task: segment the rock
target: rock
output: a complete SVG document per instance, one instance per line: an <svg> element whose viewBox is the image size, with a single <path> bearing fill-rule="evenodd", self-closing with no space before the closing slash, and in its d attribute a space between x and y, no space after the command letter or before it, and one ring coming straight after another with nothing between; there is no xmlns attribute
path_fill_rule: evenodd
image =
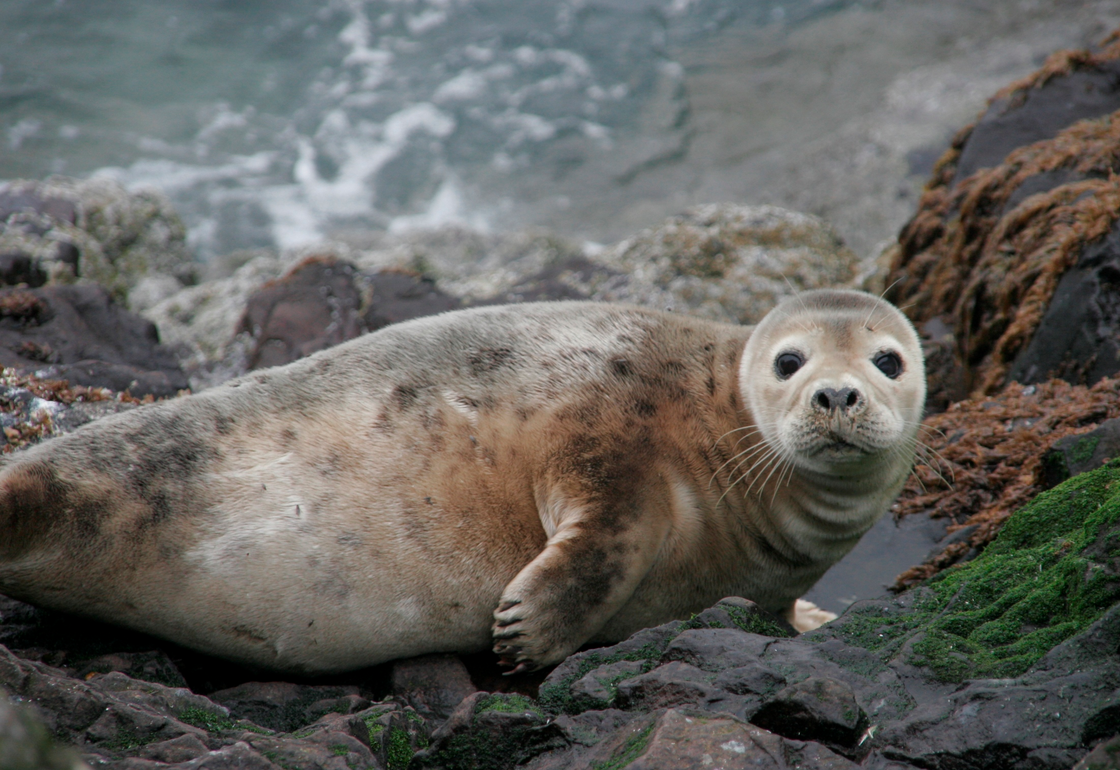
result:
<svg viewBox="0 0 1120 770"><path fill-rule="evenodd" d="M42 723L29 708L22 707L11 701L4 691L0 689L0 768L7 770L90 770L72 749L57 746Z"/></svg>
<svg viewBox="0 0 1120 770"><path fill-rule="evenodd" d="M821 677L810 677L785 688L768 698L751 718L752 723L788 738L818 742L844 754L852 753L868 724L867 717L857 702L852 688L843 682Z"/></svg>
<svg viewBox="0 0 1120 770"><path fill-rule="evenodd" d="M38 376L69 380L71 384L130 391L134 395L172 396L189 385L173 354L161 346L155 325L118 306L103 287L89 286L48 286L37 289L0 289L0 365L35 372Z"/></svg>
<svg viewBox="0 0 1120 770"><path fill-rule="evenodd" d="M417 754L408 766L412 768L438 768L442 770L466 770L485 767L489 770L506 770L522 764L537 755L564 747L568 743L562 730L545 715L537 704L525 696L494 694L478 692L465 699L446 722L433 734L431 747Z"/></svg>
<svg viewBox="0 0 1120 770"><path fill-rule="evenodd" d="M367 330L374 331L390 324L456 309L460 304L457 299L437 289L433 279L408 270L390 268L363 275L365 287L363 292L370 297L361 317Z"/></svg>
<svg viewBox="0 0 1120 770"><path fill-rule="evenodd" d="M137 754L140 758L168 764L184 763L207 754L211 751L197 735L187 734L177 738L144 746Z"/></svg>
<svg viewBox="0 0 1120 770"><path fill-rule="evenodd" d="M477 691L466 668L457 655L427 655L393 662L391 673L391 689L394 696L413 708L427 720L438 723L446 720L466 697Z"/></svg>
<svg viewBox="0 0 1120 770"><path fill-rule="evenodd" d="M1120 457L1120 417L1102 421L1094 430L1076 435L1067 436L1056 441L1042 459L1040 482L1044 488L1049 489L1075 475L1098 468L1114 458Z"/></svg>
<svg viewBox="0 0 1120 770"><path fill-rule="evenodd" d="M364 332L359 311L361 303L360 293L354 282L354 266L328 258L310 258L295 267L279 280L267 283L250 297L237 331L250 333L254 343L248 362L249 370L281 365L358 336Z"/></svg>
<svg viewBox="0 0 1120 770"><path fill-rule="evenodd" d="M78 280L95 282L108 288L115 298L123 301L134 287L147 279L173 278L175 283L165 287L165 292L194 281L195 266L185 244L186 230L162 194L150 189L131 193L112 180L100 178L81 180L53 177L45 181L17 180L0 187L0 281L9 284L25 283L32 287Z"/></svg>
<svg viewBox="0 0 1120 770"><path fill-rule="evenodd" d="M827 223L814 216L771 206L752 207L729 204L697 206L655 228L646 230L593 257L598 262L628 277L625 283L609 282L589 293L591 299L626 302L662 309L670 309L719 321L748 324L757 322L782 299L805 289L850 286L857 280L859 261Z"/></svg>
<svg viewBox="0 0 1120 770"><path fill-rule="evenodd" d="M392 323L453 309L458 302L434 288L432 280L404 270L385 270L369 275L359 274L353 265L328 256L308 258L295 266L280 279L266 283L251 296L235 333L246 333L254 340L248 363L249 369L281 365Z"/></svg>
<svg viewBox="0 0 1120 770"><path fill-rule="evenodd" d="M1120 270L1120 231L1116 222L1120 204L1120 180L1110 173L1120 142L1120 126L1111 117L1120 106L1120 41L1112 39L1098 51L1065 51L1054 54L1036 74L998 93L978 123L961 131L936 167L914 217L902 230L886 283L892 285L886 296L908 312L932 348L929 406L937 411L968 392L996 393L1007 382L1038 383L1056 375L1076 384L1091 384L1120 370L1120 315L1113 297Z"/></svg>
<svg viewBox="0 0 1120 770"><path fill-rule="evenodd" d="M729 770L755 768L830 770L846 770L857 765L818 744L791 741L726 715L699 714L683 709L670 709L651 719L639 720L620 731L612 741L605 741L588 756L590 767L625 767L629 770L651 770L665 768L714 767ZM542 763L532 766L542 770L550 765Z"/></svg>
<svg viewBox="0 0 1120 770"><path fill-rule="evenodd" d="M231 715L279 732L288 732L309 724L328 712L347 714L355 713L370 706L370 702L359 694L358 688L354 686L314 686L280 682L249 682L242 685L212 693L210 698L228 709Z"/></svg>
<svg viewBox="0 0 1120 770"><path fill-rule="evenodd" d="M1120 770L1120 734L1110 739L1101 742L1087 755L1080 760L1073 768L1073 770Z"/></svg>

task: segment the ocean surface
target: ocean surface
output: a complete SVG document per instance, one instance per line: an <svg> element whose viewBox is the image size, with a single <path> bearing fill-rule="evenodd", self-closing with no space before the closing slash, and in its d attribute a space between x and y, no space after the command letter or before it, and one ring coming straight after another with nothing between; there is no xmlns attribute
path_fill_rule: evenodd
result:
<svg viewBox="0 0 1120 770"><path fill-rule="evenodd" d="M1083 42L1106 29L1115 2L831 0L278 0L5 0L0 5L0 178L108 175L131 187L150 185L165 191L188 225L191 245L202 260L238 249L294 247L368 230L398 230L455 223L490 231L545 225L575 239L610 242L694 203L724 200L785 203L832 217L855 245L867 248L891 232L954 126L974 115L990 89L1032 69L1052 47ZM868 146L875 175L896 174L887 198L850 212L852 194L834 189ZM903 139L875 137L868 115L914 127ZM899 78L927 73L908 88ZM875 152L895 165L876 166ZM894 108L890 88L903 89Z"/></svg>

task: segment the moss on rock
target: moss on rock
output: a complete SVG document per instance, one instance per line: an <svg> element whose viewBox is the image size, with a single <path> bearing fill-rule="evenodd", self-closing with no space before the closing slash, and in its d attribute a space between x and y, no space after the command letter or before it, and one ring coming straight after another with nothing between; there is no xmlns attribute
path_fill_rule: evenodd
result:
<svg viewBox="0 0 1120 770"><path fill-rule="evenodd" d="M877 651L888 659L905 653L908 663L928 667L942 681L960 681L966 678L998 678L1020 676L1052 648L1085 629L1120 599L1120 566L1114 552L1120 543L1120 460L1102 468L1076 477L1043 494L1010 517L995 541L975 561L944 571L903 601L911 607L903 613L888 603L870 603L849 613L833 630L852 644Z"/></svg>

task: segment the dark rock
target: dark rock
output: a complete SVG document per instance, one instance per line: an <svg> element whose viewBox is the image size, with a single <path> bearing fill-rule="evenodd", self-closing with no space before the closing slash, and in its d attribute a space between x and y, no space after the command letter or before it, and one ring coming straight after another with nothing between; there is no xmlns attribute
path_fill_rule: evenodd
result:
<svg viewBox="0 0 1120 770"><path fill-rule="evenodd" d="M1091 384L1120 370L1120 238L1115 214L1120 207L1120 177L1116 176L1120 133L1111 116L1120 106L1120 45L1112 38L1102 50L1058 52L1039 71L998 95L978 123L960 132L935 169L915 215L902 230L887 278L887 298L903 308L925 336L930 411L941 411L967 392L993 394L1012 380L1026 385L1060 377L1074 384Z"/></svg>
<svg viewBox="0 0 1120 770"><path fill-rule="evenodd" d="M796 630L783 618L766 611L753 602L741 597L726 597L715 605L700 612L687 623L687 628L735 628L748 633L772 637L791 637L797 634Z"/></svg>
<svg viewBox="0 0 1120 770"><path fill-rule="evenodd" d="M624 286L628 278L626 274L590 260L583 256L570 256L550 264L539 271L523 278L511 288L480 304L495 304L538 301L585 300L592 296L593 287L608 282L616 286Z"/></svg>
<svg viewBox="0 0 1120 770"><path fill-rule="evenodd" d="M1064 76L1052 77L1032 88L1017 91L994 101L973 128L957 162L954 183L969 176L979 169L999 165L1010 152L1018 147L1053 138L1062 129L1078 121L1106 116L1120 109L1120 61L1103 61Z"/></svg>
<svg viewBox="0 0 1120 770"><path fill-rule="evenodd" d="M77 670L77 676L88 681L93 675L116 671L135 679L156 683L171 687L186 687L187 683L179 670L166 653L160 650L136 653L128 652L112 653L85 660Z"/></svg>
<svg viewBox="0 0 1120 770"><path fill-rule="evenodd" d="M709 629L684 631L669 643L662 657L662 661L683 661L710 673L754 663L761 657L772 638L746 633L735 628L713 628Z"/></svg>
<svg viewBox="0 0 1120 770"><path fill-rule="evenodd" d="M486 768L490 770L505 770L524 763L538 755L564 747L568 744L563 730L544 714L535 702L523 696L495 694L478 692L465 699L447 721L433 734L431 747L415 756L409 768L438 768L442 770L470 770L474 768Z"/></svg>
<svg viewBox="0 0 1120 770"><path fill-rule="evenodd" d="M1015 359L1006 378L1023 384L1034 383L1058 377L1071 382L1090 385L1120 372L1120 223L1116 223L1104 238L1083 249L1075 264L1063 274L1034 335L1024 350Z"/></svg>
<svg viewBox="0 0 1120 770"><path fill-rule="evenodd" d="M358 712L370 706L370 701L360 696L357 686L317 686L280 682L249 682L239 686L215 692L209 696L212 700L228 708L231 714L276 731L288 732L309 724L329 712L347 714Z"/></svg>
<svg viewBox="0 0 1120 770"><path fill-rule="evenodd" d="M331 259L312 258L299 264L281 279L266 284L249 298L238 332L247 331L254 337L255 346L250 355L249 368L254 369L285 364L302 357L360 335L363 331L359 310L361 303L360 293L354 282L355 268L350 264Z"/></svg>
<svg viewBox="0 0 1120 770"><path fill-rule="evenodd" d="M460 304L459 300L439 290L432 279L411 271L399 269L386 269L364 276L370 298L362 317L367 331L373 331L390 324L456 309Z"/></svg>
<svg viewBox="0 0 1120 770"><path fill-rule="evenodd" d="M255 342L247 363L250 369L281 365L392 323L455 308L459 302L435 288L432 281L409 271L388 270L369 275L360 274L353 265L330 257L312 257L298 264L280 279L267 283L250 296L236 333L248 332ZM369 297L369 302L363 302L363 293Z"/></svg>
<svg viewBox="0 0 1120 770"><path fill-rule="evenodd" d="M172 396L189 385L173 353L159 345L158 333L154 324L125 310L116 304L105 289L92 285L77 286L49 286L38 289L0 289L0 365L38 373L42 376L68 380L73 385L97 386L119 391L129 390L133 395Z"/></svg>
<svg viewBox="0 0 1120 770"><path fill-rule="evenodd" d="M457 655L429 655L397 661L392 665L391 686L393 694L401 701L411 706L425 719L440 722L448 718L462 700L477 691L466 668Z"/></svg>
<svg viewBox="0 0 1120 770"><path fill-rule="evenodd" d="M868 725L867 717L858 704L853 689L844 682L818 677L810 677L802 681L784 688L769 698L751 718L752 723L788 738L815 741L846 753L854 749Z"/></svg>
<svg viewBox="0 0 1120 770"><path fill-rule="evenodd" d="M42 286L47 280L47 274L32 256L21 252L6 252L0 254L0 283L7 285L13 285L26 284L32 287Z"/></svg>
<svg viewBox="0 0 1120 770"><path fill-rule="evenodd" d="M1041 474L1041 483L1045 489L1051 488L1073 476L1102 466L1111 459L1120 457L1120 418L1114 418L1103 422L1095 429L1087 433L1065 437L1057 441L1042 459Z"/></svg>
<svg viewBox="0 0 1120 770"><path fill-rule="evenodd" d="M660 666L647 673L619 682L616 703L618 708L629 709L654 710L672 706L695 703L721 697L722 693L710 684L714 676L686 663L672 662Z"/></svg>

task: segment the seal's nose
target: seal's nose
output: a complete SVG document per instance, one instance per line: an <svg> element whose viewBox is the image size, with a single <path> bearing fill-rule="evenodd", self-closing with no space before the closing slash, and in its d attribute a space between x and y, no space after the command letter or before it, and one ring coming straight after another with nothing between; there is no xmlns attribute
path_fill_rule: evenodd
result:
<svg viewBox="0 0 1120 770"><path fill-rule="evenodd" d="M812 401L816 407L825 411L832 412L836 411L845 412L859 403L861 399L859 391L853 388L844 387L838 390L831 388L823 388L817 391Z"/></svg>

